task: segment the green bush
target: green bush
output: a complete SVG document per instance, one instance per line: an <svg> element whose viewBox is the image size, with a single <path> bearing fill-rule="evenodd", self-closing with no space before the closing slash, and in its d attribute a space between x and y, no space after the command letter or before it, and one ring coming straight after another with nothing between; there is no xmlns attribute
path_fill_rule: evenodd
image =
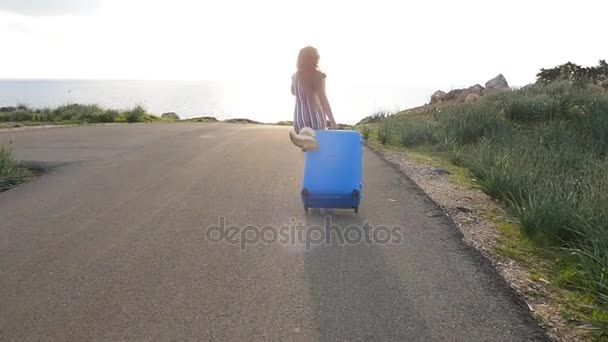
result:
<svg viewBox="0 0 608 342"><path fill-rule="evenodd" d="M9 148L4 146L0 146L0 192L4 191L13 186L23 182L32 175L31 174L30 171L25 168L18 163L14 158Z"/></svg>
<svg viewBox="0 0 608 342"><path fill-rule="evenodd" d="M115 122L120 113L116 110L104 110L103 112L99 114L98 121L102 123L110 123Z"/></svg>
<svg viewBox="0 0 608 342"><path fill-rule="evenodd" d="M582 118L576 122L579 126L579 134L586 138L591 149L601 156L605 156L608 152L608 96L599 96L584 106L583 110L584 114Z"/></svg>
<svg viewBox="0 0 608 342"><path fill-rule="evenodd" d="M9 111L1 112L0 115L0 121L7 122L31 121L33 117L33 113L29 111L15 108L13 111Z"/></svg>
<svg viewBox="0 0 608 342"><path fill-rule="evenodd" d="M597 67L583 67L573 63L569 62L566 63L553 68L546 69L542 69L537 75L538 82L543 84L550 83L555 81L564 80L576 82L577 81L583 80L587 82L596 82L608 76L608 63L604 60L600 60Z"/></svg>
<svg viewBox="0 0 608 342"><path fill-rule="evenodd" d="M386 119L380 126L377 131L377 135L378 139L382 145L384 145L388 144L390 138L391 132L390 122Z"/></svg>
<svg viewBox="0 0 608 342"><path fill-rule="evenodd" d="M60 106L54 109L52 113L52 121L69 121L76 120L79 114L84 106L77 104L71 104L67 105Z"/></svg>
<svg viewBox="0 0 608 342"><path fill-rule="evenodd" d="M432 143L436 141L433 131L433 123L427 119L416 117L403 119L398 128L398 135L399 141L402 146L409 147L417 146L426 143Z"/></svg>
<svg viewBox="0 0 608 342"><path fill-rule="evenodd" d="M130 123L139 122L143 121L144 118L146 114L146 112L144 108L140 106L137 106L132 109L126 112L125 115L126 121Z"/></svg>
<svg viewBox="0 0 608 342"><path fill-rule="evenodd" d="M362 136L362 137L366 142L370 138L372 131L372 129L371 128L367 126L364 126L360 128L360 132Z"/></svg>
<svg viewBox="0 0 608 342"><path fill-rule="evenodd" d="M534 121L551 119L559 114L559 106L556 99L546 94L542 94L538 95L527 95L516 97L508 103L504 109L504 113L507 119L515 121Z"/></svg>
<svg viewBox="0 0 608 342"><path fill-rule="evenodd" d="M122 112L111 109L105 109L97 105L66 104L53 109L33 109L23 105L15 107L2 107L0 111L0 121L9 122L25 122L29 121L40 122L62 122L85 123L131 122L154 121L158 121L159 118L147 113L143 107L139 106L127 111Z"/></svg>
<svg viewBox="0 0 608 342"><path fill-rule="evenodd" d="M575 120L580 118L584 113L586 107L593 103L599 98L605 97L605 93L587 84L576 85L565 81L561 81L545 85L533 85L513 92L507 95L503 98L504 112L506 118L513 121L525 122L544 121L556 119L571 119Z"/></svg>
<svg viewBox="0 0 608 342"><path fill-rule="evenodd" d="M480 102L479 104L471 105L463 105L451 107L436 111L434 115L437 125L437 137L439 142L445 147L452 145L462 145L471 144L477 142L482 138L505 134L508 128L505 124L504 120L493 106L485 102Z"/></svg>

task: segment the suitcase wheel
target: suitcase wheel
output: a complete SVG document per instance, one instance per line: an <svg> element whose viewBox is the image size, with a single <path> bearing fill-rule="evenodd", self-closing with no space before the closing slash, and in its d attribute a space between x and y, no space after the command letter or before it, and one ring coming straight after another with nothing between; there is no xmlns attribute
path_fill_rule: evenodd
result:
<svg viewBox="0 0 608 342"><path fill-rule="evenodd" d="M305 205L304 209L307 213L309 210L310 209L306 206Z"/></svg>
<svg viewBox="0 0 608 342"><path fill-rule="evenodd" d="M357 213L358 213L358 208L359 210L358 206L354 208L354 212Z"/></svg>

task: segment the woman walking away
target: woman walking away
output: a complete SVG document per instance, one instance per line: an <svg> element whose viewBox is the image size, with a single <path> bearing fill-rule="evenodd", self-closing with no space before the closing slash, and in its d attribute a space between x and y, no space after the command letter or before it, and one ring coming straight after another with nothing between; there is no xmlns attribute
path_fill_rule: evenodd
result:
<svg viewBox="0 0 608 342"><path fill-rule="evenodd" d="M330 127L336 129L337 125L333 116L325 90L325 81L326 75L319 70L318 65L320 57L316 49L310 45L300 50L297 62L297 71L292 77L291 92L296 97L293 124L294 131L290 131L290 137L293 143L304 150L313 150L317 148L317 142L315 138L315 130L325 130L328 120Z"/></svg>

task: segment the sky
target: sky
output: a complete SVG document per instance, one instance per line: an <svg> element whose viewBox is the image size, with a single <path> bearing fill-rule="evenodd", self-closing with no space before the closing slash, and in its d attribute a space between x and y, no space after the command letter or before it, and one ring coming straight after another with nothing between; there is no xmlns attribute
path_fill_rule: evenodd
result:
<svg viewBox="0 0 608 342"><path fill-rule="evenodd" d="M391 84L445 89L485 82L501 72L513 86L533 82L540 67L550 67L570 61L585 65L596 65L599 60L608 58L605 23L608 4L606 0L553 1L541 0L480 0L442 1L368 0L334 1L328 0L55 0L0 0L0 78L150 79L159 80L207 80L252 82L264 85L289 79L294 70L298 50L308 44L317 47L321 55L321 66L330 79L349 84Z"/></svg>

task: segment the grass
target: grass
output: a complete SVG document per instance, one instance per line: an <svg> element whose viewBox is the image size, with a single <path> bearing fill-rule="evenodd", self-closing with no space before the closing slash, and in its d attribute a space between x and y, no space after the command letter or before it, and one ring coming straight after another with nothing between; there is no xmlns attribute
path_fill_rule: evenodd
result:
<svg viewBox="0 0 608 342"><path fill-rule="evenodd" d="M54 124L81 124L104 123L125 123L148 122L222 122L236 124L266 124L258 121L245 118L234 118L223 120L219 120L215 117L211 116L203 116L179 120L167 118L161 118L148 112L144 107L138 105L132 108L119 110L115 109L107 109L94 104L89 105L75 104L70 104L52 108L33 108L25 105L21 105L10 107L0 107L0 129L5 128L11 128L25 126L36 126ZM290 121L279 121L274 125L290 126L294 123ZM339 124L339 129L347 130L353 128L351 125Z"/></svg>
<svg viewBox="0 0 608 342"><path fill-rule="evenodd" d="M134 108L121 110L111 109L106 109L94 104L90 105L72 104L68 104L54 108L33 108L23 105L19 105L15 107L4 107L0 108L0 123L21 123L27 125L54 124L76 124L99 123L128 122L128 123L141 122L161 121L160 118L147 112L142 106L135 106Z"/></svg>
<svg viewBox="0 0 608 342"><path fill-rule="evenodd" d="M368 126L364 126L359 129L359 130L362 137L365 141L368 141L372 133L372 129Z"/></svg>
<svg viewBox="0 0 608 342"><path fill-rule="evenodd" d="M391 136L392 132L392 128L389 121L385 120L380 126L377 131L377 135L378 139L382 145L387 145Z"/></svg>
<svg viewBox="0 0 608 342"><path fill-rule="evenodd" d="M0 128L8 128L24 126L34 126L52 124L76 124L99 123L127 122L129 123L159 121L166 121L149 113L141 106L123 110L107 109L94 105L69 104L53 108L33 108L23 105L12 107L0 107ZM9 147L0 146L0 191L6 190L29 179L33 174L19 163L13 156Z"/></svg>
<svg viewBox="0 0 608 342"><path fill-rule="evenodd" d="M262 124L262 123L257 121L245 118L234 118L232 119L228 119L224 121L227 123L246 124Z"/></svg>
<svg viewBox="0 0 608 342"><path fill-rule="evenodd" d="M12 152L9 147L0 145L0 192L4 191L29 179L32 175L30 171L24 167L13 157Z"/></svg>
<svg viewBox="0 0 608 342"><path fill-rule="evenodd" d="M538 84L510 92L483 97L474 104L457 104L429 110L422 115L405 112L375 120L372 124L358 125L358 129L385 146L419 150L428 155L438 155L469 172L463 179L474 177L478 186L501 203L510 220L509 229L500 229L506 241L498 251L526 261L534 256L544 260L554 253L562 258L551 278L559 286L575 289L573 297L589 298L576 311L604 333L608 333L608 227L608 119L608 94L579 83L555 82L548 84Z"/></svg>

